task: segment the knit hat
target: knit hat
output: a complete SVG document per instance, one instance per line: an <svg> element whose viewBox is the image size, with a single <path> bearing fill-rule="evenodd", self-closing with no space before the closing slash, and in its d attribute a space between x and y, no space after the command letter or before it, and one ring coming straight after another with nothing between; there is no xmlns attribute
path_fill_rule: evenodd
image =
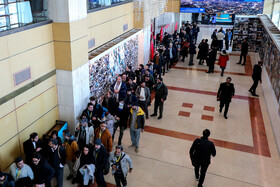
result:
<svg viewBox="0 0 280 187"><path fill-rule="evenodd" d="M102 140L98 138L98 139L95 140L95 145L102 145L101 141Z"/></svg>

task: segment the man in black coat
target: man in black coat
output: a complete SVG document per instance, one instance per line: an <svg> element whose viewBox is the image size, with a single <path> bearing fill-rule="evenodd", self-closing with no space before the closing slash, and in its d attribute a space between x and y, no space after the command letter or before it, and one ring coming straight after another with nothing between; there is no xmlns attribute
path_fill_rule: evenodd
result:
<svg viewBox="0 0 280 187"><path fill-rule="evenodd" d="M32 157L34 153L39 152L42 150L42 145L40 139L38 137L38 133L34 132L35 133L30 134L30 138L26 141L23 143L24 151L26 158L25 162L29 165L31 165L32 161Z"/></svg>
<svg viewBox="0 0 280 187"><path fill-rule="evenodd" d="M126 76L132 78L132 80L135 80L136 74L132 71L132 67L130 64L126 69L125 73L123 74L128 75Z"/></svg>
<svg viewBox="0 0 280 187"><path fill-rule="evenodd" d="M214 158L216 156L216 152L215 145L214 146L213 142L209 141L208 138L210 135L210 130L206 129L203 131L203 135L201 138L197 138L193 143L189 151L190 157L192 161L192 163L195 168L195 174L196 180L200 180L199 181L198 187L202 187L208 167L211 162L211 154ZM199 168L200 170L200 177L199 174Z"/></svg>
<svg viewBox="0 0 280 187"><path fill-rule="evenodd" d="M213 48L212 48L209 53L208 55L207 64L209 68L209 70L205 73L214 73L214 65L216 60L217 54L217 50Z"/></svg>
<svg viewBox="0 0 280 187"><path fill-rule="evenodd" d="M64 166L66 162L66 153L64 148L58 145L58 143L56 139L51 139L49 143L49 145L51 148L51 152L49 160L50 160L50 165L54 168L55 172L55 176L57 181L57 187L63 187L63 176Z"/></svg>
<svg viewBox="0 0 280 187"><path fill-rule="evenodd" d="M262 71L262 67L263 61L258 61L258 64L255 64L253 70L252 78L254 82L250 89L249 88L249 93L250 91L252 95L257 97L260 96L256 94L256 89L258 85L259 80L261 84L262 83L262 79L261 77Z"/></svg>
<svg viewBox="0 0 280 187"><path fill-rule="evenodd" d="M34 175L34 183L35 185L39 184L45 184L46 187L51 187L51 181L55 173L55 170L48 164L46 160L42 159L42 156L38 153L36 153L33 155L31 167L33 171Z"/></svg>
<svg viewBox="0 0 280 187"><path fill-rule="evenodd" d="M109 156L105 148L102 144L100 139L96 139L94 145L94 154L93 152L94 159L95 171L94 173L98 186L105 187L107 187L106 183L104 179L104 176L103 171L105 167L106 161L107 160Z"/></svg>
<svg viewBox="0 0 280 187"><path fill-rule="evenodd" d="M159 119L161 119L162 118L163 108L164 101L167 99L168 91L168 90L166 86L163 82L163 80L162 78L158 78L157 80L157 84L154 87L156 91L155 97L154 112L151 116L157 116L157 111L159 107L160 114L158 118Z"/></svg>
<svg viewBox="0 0 280 187"><path fill-rule="evenodd" d="M115 81L111 86L110 89L113 93L113 97L114 97L117 103L122 99L125 99L126 97L127 92L127 88L125 82L122 81L122 77L118 76L120 77L117 77L116 83Z"/></svg>
<svg viewBox="0 0 280 187"><path fill-rule="evenodd" d="M244 39L242 43L241 49L241 53L239 62L236 64L241 64L242 60L242 56L244 59L244 61L242 65L245 65L246 61L246 57L248 53L248 46L247 39Z"/></svg>
<svg viewBox="0 0 280 187"><path fill-rule="evenodd" d="M220 86L217 95L217 101L220 101L220 108L219 112L221 113L224 106L225 106L224 114L224 118L227 119L227 114L230 102L231 102L232 97L233 97L235 92L234 85L235 84L231 83L231 78L229 77L227 77L226 82L220 84Z"/></svg>

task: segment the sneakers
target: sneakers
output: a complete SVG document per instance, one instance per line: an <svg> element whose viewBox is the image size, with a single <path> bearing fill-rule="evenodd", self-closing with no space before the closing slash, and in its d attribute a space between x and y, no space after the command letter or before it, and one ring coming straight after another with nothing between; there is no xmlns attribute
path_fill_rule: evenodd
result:
<svg viewBox="0 0 280 187"><path fill-rule="evenodd" d="M135 147L135 152L138 153L139 151L139 147Z"/></svg>
<svg viewBox="0 0 280 187"><path fill-rule="evenodd" d="M163 117L161 115L157 118L159 120Z"/></svg>
<svg viewBox="0 0 280 187"><path fill-rule="evenodd" d="M155 114L149 115L152 117L157 116L157 114L153 113Z"/></svg>

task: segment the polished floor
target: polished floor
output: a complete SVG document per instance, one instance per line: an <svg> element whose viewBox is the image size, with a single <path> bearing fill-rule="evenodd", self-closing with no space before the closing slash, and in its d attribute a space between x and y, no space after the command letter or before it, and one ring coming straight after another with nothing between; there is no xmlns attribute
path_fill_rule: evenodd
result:
<svg viewBox="0 0 280 187"><path fill-rule="evenodd" d="M127 147L131 144L129 130L125 131L123 140L124 152L132 158L134 166L133 172L127 176L129 187L193 187L197 186L192 165L190 161L188 152L193 140L202 135L202 131L206 128L210 129L211 133L210 138L216 146L217 154L212 160L211 164L207 172L204 187L251 187L255 186L272 187L280 187L280 161L263 95L261 84L257 89L260 98L252 97L248 91L252 83L251 75L252 71L252 67L257 61L256 55L252 54L247 58L246 66L237 65L239 58L238 53L231 53L230 57L230 61L225 71L224 77L220 77L220 68L216 65L214 74L206 74L207 65L200 65L188 66L188 58L183 62L178 62L174 68L163 77L164 83L168 86L169 92L167 100L164 105L163 119L159 120L154 117L150 117L146 122L145 132L141 134L140 141L140 151L137 153ZM220 83L225 81L227 76L231 77L236 89L235 96L232 101L229 108L228 119L224 119L223 115L219 113L219 104L216 100L216 94ZM213 32L214 27L208 28L201 28L200 38L209 38L208 34ZM112 175L108 174L105 178L106 182L112 186L116 186ZM153 113L153 103L149 110L150 114ZM71 186L65 180L65 186Z"/></svg>

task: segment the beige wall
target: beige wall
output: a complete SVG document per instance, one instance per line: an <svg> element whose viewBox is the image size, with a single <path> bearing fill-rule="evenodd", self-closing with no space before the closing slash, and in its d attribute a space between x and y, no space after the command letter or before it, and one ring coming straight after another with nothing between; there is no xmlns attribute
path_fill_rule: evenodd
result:
<svg viewBox="0 0 280 187"><path fill-rule="evenodd" d="M180 2L182 1L178 0L168 0L167 4L167 8L166 12L178 12L176 13L180 12Z"/></svg>
<svg viewBox="0 0 280 187"><path fill-rule="evenodd" d="M93 48L87 49L90 51L117 37L122 34L130 30L134 27L133 14L133 3L128 3L123 5L122 5L102 10L94 12L88 14L87 20L88 30L88 40L95 38L95 45ZM123 26L124 24L128 24L128 29L127 31L123 31Z"/></svg>
<svg viewBox="0 0 280 187"><path fill-rule="evenodd" d="M22 144L28 138L30 133L37 132L42 136L42 134L47 132L55 123L58 118L57 96L56 85L56 76L54 75L48 79L4 103L0 107L0 123L1 127L0 136L0 165L1 169L6 169L18 155L23 155L21 150ZM25 86L33 81L54 70L55 66L54 49L52 29L52 24L49 24L35 28L2 37L0 39L1 44L0 51L0 78L1 82L0 93L0 99L7 95L18 91L21 87ZM17 86L14 83L13 74L29 67L31 68L31 78Z"/></svg>

